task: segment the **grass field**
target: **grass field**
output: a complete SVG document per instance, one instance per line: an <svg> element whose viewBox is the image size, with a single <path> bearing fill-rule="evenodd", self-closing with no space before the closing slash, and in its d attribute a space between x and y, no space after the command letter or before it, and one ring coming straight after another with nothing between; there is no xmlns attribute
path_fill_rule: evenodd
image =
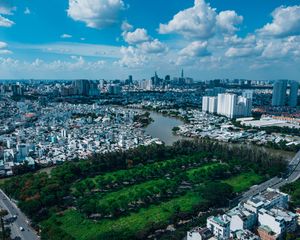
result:
<svg viewBox="0 0 300 240"><path fill-rule="evenodd" d="M234 192L242 192L248 189L253 185L257 184L263 181L263 177L253 172L246 172L248 173L243 173L237 176L235 176L225 180L222 181L232 186L234 190Z"/></svg>
<svg viewBox="0 0 300 240"><path fill-rule="evenodd" d="M152 205L145 209L140 209L140 211L136 213L132 213L131 215L112 220L104 220L96 222L84 218L79 212L72 210L67 211L63 216L55 216L47 222L53 224L57 224L57 220L60 228L71 235L76 239L80 240L99 239L104 239L105 234L112 233L122 233L122 237L130 237L140 231L145 231L155 224L168 224L169 220L175 213L177 208L180 207L180 211L187 212L192 210L194 205L200 203L201 199L196 193L188 193L188 194L157 205Z"/></svg>

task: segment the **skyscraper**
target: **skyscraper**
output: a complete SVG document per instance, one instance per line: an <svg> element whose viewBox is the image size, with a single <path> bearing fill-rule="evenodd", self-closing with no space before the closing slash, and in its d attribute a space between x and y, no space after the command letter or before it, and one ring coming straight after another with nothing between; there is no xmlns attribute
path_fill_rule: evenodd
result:
<svg viewBox="0 0 300 240"><path fill-rule="evenodd" d="M290 84L289 101L288 103L290 107L295 107L297 106L298 94L299 85L298 82L294 81L291 81Z"/></svg>
<svg viewBox="0 0 300 240"><path fill-rule="evenodd" d="M287 80L279 80L275 82L273 86L272 104L272 106L284 106L286 101L286 96L287 84Z"/></svg>

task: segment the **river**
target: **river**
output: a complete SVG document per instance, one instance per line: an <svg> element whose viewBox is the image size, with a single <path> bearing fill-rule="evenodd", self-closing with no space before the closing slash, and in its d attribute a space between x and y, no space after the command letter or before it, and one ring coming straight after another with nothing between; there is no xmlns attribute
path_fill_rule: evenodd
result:
<svg viewBox="0 0 300 240"><path fill-rule="evenodd" d="M175 118L166 116L159 113L153 112L151 110L150 114L152 114L150 116L154 121L145 128L145 132L151 136L155 138L159 138L162 141L167 145L171 145L175 142L179 140L184 139L184 137L175 135L173 134L172 129L177 126L182 125L184 125L182 121Z"/></svg>

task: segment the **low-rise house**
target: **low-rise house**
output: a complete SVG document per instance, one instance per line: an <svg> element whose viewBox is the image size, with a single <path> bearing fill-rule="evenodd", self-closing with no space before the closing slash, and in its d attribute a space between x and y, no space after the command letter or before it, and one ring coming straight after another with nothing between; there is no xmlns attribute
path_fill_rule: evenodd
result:
<svg viewBox="0 0 300 240"><path fill-rule="evenodd" d="M187 240L205 240L209 239L214 236L213 235L209 228L204 227L206 228L195 227L197 228L193 228L192 230L187 232Z"/></svg>
<svg viewBox="0 0 300 240"><path fill-rule="evenodd" d="M225 215L213 216L209 217L207 220L207 228L212 232L214 236L221 240L229 239L230 235L230 220L228 216L224 214Z"/></svg>

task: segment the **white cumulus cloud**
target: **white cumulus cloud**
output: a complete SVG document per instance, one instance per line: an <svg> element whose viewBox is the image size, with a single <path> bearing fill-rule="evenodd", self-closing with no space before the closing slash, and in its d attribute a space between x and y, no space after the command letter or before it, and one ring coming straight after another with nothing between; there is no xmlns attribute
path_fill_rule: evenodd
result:
<svg viewBox="0 0 300 240"><path fill-rule="evenodd" d="M145 42L139 45L138 47L144 52L152 54L157 54L165 52L167 50L167 46L163 43L158 40L159 39L155 39L152 41Z"/></svg>
<svg viewBox="0 0 300 240"><path fill-rule="evenodd" d="M204 0L195 0L193 7L183 10L179 12L166 24L160 24L159 29L159 33L164 34L168 34L173 33L180 34L187 38L208 39L214 36L218 32L234 33L237 30L236 25L240 24L243 20L243 16L239 16L233 11L224 11L219 14L215 11L217 10L213 8Z"/></svg>
<svg viewBox="0 0 300 240"><path fill-rule="evenodd" d="M281 6L281 7L275 9L272 13L273 20L271 23L267 23L264 27L258 30L258 34L259 33L263 35L279 37L285 37L289 36L298 35L300 34L300 5L296 6L292 6L288 7Z"/></svg>
<svg viewBox="0 0 300 240"><path fill-rule="evenodd" d="M193 57L197 57L206 56L210 55L210 54L207 48L208 46L208 45L207 41L201 42L203 41L195 41L191 43L186 47L181 50L179 54L183 56Z"/></svg>
<svg viewBox="0 0 300 240"><path fill-rule="evenodd" d="M235 11L229 10L228 11L224 11L220 12L217 16L217 24L220 28L220 29L226 33L230 33L231 34L237 31L238 29L239 28L235 27L243 22L243 17L238 15Z"/></svg>
<svg viewBox="0 0 300 240"><path fill-rule="evenodd" d="M70 16L73 20L78 21L84 22L88 27L100 29L109 26L118 22L118 16L119 12L124 6L124 2L121 0L69 0L69 7L67 10L68 16Z"/></svg>
<svg viewBox="0 0 300 240"><path fill-rule="evenodd" d="M139 49L132 46L124 47L123 45L120 50L120 51L122 55L121 59L117 62L123 67L134 67L141 66L147 61L147 57Z"/></svg>
<svg viewBox="0 0 300 240"><path fill-rule="evenodd" d="M130 44L135 44L145 42L149 40L151 38L148 35L147 30L143 28L137 28L135 31L131 32L123 32L123 36L125 41Z"/></svg>
<svg viewBox="0 0 300 240"><path fill-rule="evenodd" d="M263 50L264 50L263 45L257 45L257 46L253 48L254 47L231 47L226 51L225 56L230 58L239 57L244 57L259 56L262 54Z"/></svg>

